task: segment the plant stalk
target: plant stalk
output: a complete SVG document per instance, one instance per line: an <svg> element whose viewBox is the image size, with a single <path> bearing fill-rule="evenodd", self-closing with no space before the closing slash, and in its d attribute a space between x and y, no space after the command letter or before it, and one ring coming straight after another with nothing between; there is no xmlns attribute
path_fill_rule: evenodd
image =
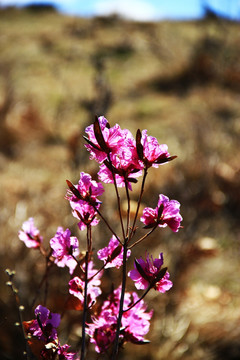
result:
<svg viewBox="0 0 240 360"><path fill-rule="evenodd" d="M119 347L119 340L121 325L121 323L123 312L124 299L126 286L126 274L127 250L127 243L128 239L126 238L124 242L123 249L123 257L122 276L122 284L120 300L119 307L119 312L117 322L116 336L115 339L114 346L112 354L112 360L116 360L117 358Z"/></svg>

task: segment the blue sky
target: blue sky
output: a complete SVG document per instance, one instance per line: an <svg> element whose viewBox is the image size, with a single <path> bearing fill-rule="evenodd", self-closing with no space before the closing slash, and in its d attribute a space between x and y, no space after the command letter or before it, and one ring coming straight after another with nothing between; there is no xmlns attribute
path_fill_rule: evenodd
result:
<svg viewBox="0 0 240 360"><path fill-rule="evenodd" d="M123 16L129 18L146 21L150 20L173 19L189 19L202 17L203 11L203 4L207 4L213 9L220 12L220 13L233 19L240 19L240 0L35 0L30 1L24 0L0 0L0 6L11 5L22 6L30 2L33 3L54 3L61 12L72 15L86 16L101 15L107 15L113 13L118 13Z"/></svg>

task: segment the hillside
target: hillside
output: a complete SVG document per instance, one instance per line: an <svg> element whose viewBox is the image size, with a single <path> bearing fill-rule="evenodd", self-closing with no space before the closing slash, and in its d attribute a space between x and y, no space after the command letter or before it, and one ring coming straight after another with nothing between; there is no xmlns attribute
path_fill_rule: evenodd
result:
<svg viewBox="0 0 240 360"><path fill-rule="evenodd" d="M146 206L155 206L157 195L162 193L180 202L184 228L176 235L167 230L155 235L149 243L143 243L134 256L144 254L147 248L157 255L163 250L174 284L172 291L162 296L148 295L149 307L155 310L154 320L148 337L151 343L142 347L127 345L120 359L133 355L138 359L229 360L239 359L240 351L239 341L240 291L239 277L240 203L239 139L240 135L240 24L217 19L206 19L196 22L137 23L124 21L116 17L84 19L63 16L53 11L43 12L9 9L0 11L0 222L1 301L0 306L0 359L15 359L21 346L21 335L13 325L17 318L14 301L5 283L7 279L4 269L16 269L16 280L21 301L26 307L23 318L30 319L30 303L44 268L39 255L28 249L18 240L17 234L23 222L32 215L47 242L54 235L58 226L69 227L78 235L76 224L65 197L67 179L77 183L80 170L96 174L96 164L89 162L82 138L85 127L93 121L95 114L106 116L112 126L117 123L123 128L129 128L134 135L137 129L148 129L148 133L169 146L170 153L179 157L165 167L151 169L143 200ZM61 271L63 283L54 285L50 292L49 302L57 312L65 298L64 282L67 274ZM74 346L78 340L78 323L72 312L65 321L65 330L71 328L70 340ZM97 243L103 246L107 231L102 226L95 234ZM104 198L109 204L115 206L110 188ZM52 279L58 279L57 270ZM114 224L114 212L110 213Z"/></svg>

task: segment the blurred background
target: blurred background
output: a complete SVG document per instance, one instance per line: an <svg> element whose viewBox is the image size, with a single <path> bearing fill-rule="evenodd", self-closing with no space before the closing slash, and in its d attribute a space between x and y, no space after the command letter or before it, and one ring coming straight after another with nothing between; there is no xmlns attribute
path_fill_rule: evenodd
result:
<svg viewBox="0 0 240 360"><path fill-rule="evenodd" d="M122 128L129 128L134 135L137 129L148 129L148 133L168 145L170 154L179 156L173 162L150 171L143 198L143 206L156 207L159 192L180 201L184 227L176 234L167 229L160 229L133 251L132 260L128 262L129 270L133 265L133 258L150 252L156 257L162 252L175 286L166 294L150 292L145 300L154 313L151 329L147 337L152 342L144 346L127 344L119 359L126 359L133 356L137 359L240 360L240 285L239 281L240 229L240 62L240 1L183 1L179 7L179 1L68 1L33 3L6 1L0 1L0 244L0 359L21 359L23 346L21 330L14 325L18 318L14 296L5 284L8 279L4 269L9 268L16 271L15 284L19 291L20 302L25 306L24 321L34 318L31 305L45 269L45 262L37 251L27 249L17 236L23 222L31 216L40 230L46 247L58 226L69 227L74 235L78 236L81 248L85 250L85 236L79 233L68 203L64 198L66 191L66 178L77 184L80 171L90 172L94 178L98 170L96 164L89 161L82 137L85 127L94 121L94 114L106 116L112 126L117 122ZM60 312L67 298L69 274L66 269L53 268L50 275L47 306L54 312ZM60 338L76 347L81 333L80 315L75 311L68 311L63 318ZM111 222L118 226L115 198L111 186L106 186L102 209ZM102 223L94 231L95 249L106 246L111 236ZM108 281L103 281L104 293L111 290L109 279L118 287L120 273L108 271ZM132 199L137 200L139 188L137 183L132 194ZM37 303L42 301L44 290L40 290ZM129 290L134 290L132 283L128 281ZM139 234L145 233L139 226Z"/></svg>

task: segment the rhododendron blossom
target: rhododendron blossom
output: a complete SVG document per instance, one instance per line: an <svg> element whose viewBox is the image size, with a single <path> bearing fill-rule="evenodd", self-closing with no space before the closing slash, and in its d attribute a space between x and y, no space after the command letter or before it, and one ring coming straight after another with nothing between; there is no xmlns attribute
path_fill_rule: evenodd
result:
<svg viewBox="0 0 240 360"><path fill-rule="evenodd" d="M72 237L69 228L64 231L62 227L58 227L57 231L55 235L50 241L50 245L53 250L52 255L55 259L54 262L58 265L56 266L63 267L68 266L70 274L72 274L77 264L76 260L73 258L79 255L79 243L77 238L73 236Z"/></svg>
<svg viewBox="0 0 240 360"><path fill-rule="evenodd" d="M112 129L109 125L107 121L104 117L99 117L94 124L86 128L86 132L88 135L87 142L89 143L85 145L91 154L91 158L93 158L101 164L98 176L100 180L106 183L114 183L114 177L118 187L123 187L127 185L130 190L132 191L131 182L136 182L136 178L142 175L143 163L139 159L136 147L136 142L130 131L126 129L121 130L117 123Z"/></svg>
<svg viewBox="0 0 240 360"><path fill-rule="evenodd" d="M102 274L102 272L100 272L96 274L96 270L93 269L93 263L91 260L88 265L88 279L87 288L88 303L91 305L96 301L96 299L102 292L100 288L101 283L100 279ZM80 278L77 276L75 277L69 281L69 293L73 295L79 299L82 304L83 304L84 300L85 281ZM83 266L83 271L85 268L85 263Z"/></svg>
<svg viewBox="0 0 240 360"><path fill-rule="evenodd" d="M70 347L68 344L64 344L64 345L58 347L57 352L59 359L60 360L77 360L76 353L74 352L68 352L68 351Z"/></svg>
<svg viewBox="0 0 240 360"><path fill-rule="evenodd" d="M19 231L18 234L20 240L23 241L28 248L35 248L35 249L39 248L43 240L42 236L40 236L40 231L35 227L33 218L29 218L28 220L24 222L22 226L22 230Z"/></svg>
<svg viewBox="0 0 240 360"><path fill-rule="evenodd" d="M46 343L40 352L40 359L42 360L46 359L47 360L51 360L55 359L62 360L79 360L78 356L77 358L77 353L72 352L68 352L68 349L71 347L67 344L65 344L61 346L59 342L59 339L55 339L57 340ZM39 347L41 344L40 342Z"/></svg>
<svg viewBox="0 0 240 360"><path fill-rule="evenodd" d="M121 290L121 286L109 296L108 300L103 303L101 311L97 318L93 316L92 319L93 323L88 324L86 331L90 337L90 342L95 343L95 350L100 353L106 352L107 350L112 344L115 338L117 319L119 311L119 305ZM123 343L128 341L139 344L145 342L144 336L146 335L149 330L150 323L149 321L153 315L151 310L148 314L146 311L146 306L143 300L139 301L134 308L130 308L131 304L140 300L136 293L131 294L126 292L124 299L124 309L128 311L124 311L121 325L120 338Z"/></svg>
<svg viewBox="0 0 240 360"><path fill-rule="evenodd" d="M33 336L45 342L48 341L57 339L57 333L56 328L59 326L61 317L60 318L60 314L56 313L51 313L50 310L45 307L41 305L40 305L36 307L35 311L35 315L37 319L30 322L29 323L29 327L27 322L24 327L27 327L27 331Z"/></svg>
<svg viewBox="0 0 240 360"><path fill-rule="evenodd" d="M97 254L99 259L103 261L106 265L105 264L105 268L109 268L114 267L119 268L122 266L123 258L123 248L122 246L114 235L113 235L110 240L108 246L98 250ZM130 255L132 250L128 250L127 253L127 259Z"/></svg>
<svg viewBox="0 0 240 360"><path fill-rule="evenodd" d="M131 295L132 297L131 302L128 303L128 308L133 303L138 303L128 311L124 311L122 319L122 324L124 336L124 340L132 342L138 344L142 343L147 342L143 337L148 333L150 326L150 321L153 314L153 310L146 312L147 307L143 300L136 302L140 299L134 291ZM126 307L126 302L125 305Z"/></svg>
<svg viewBox="0 0 240 360"><path fill-rule="evenodd" d="M69 293L73 295L79 299L82 304L83 304L84 300L84 296L85 282L78 277L75 277L69 281ZM88 282L87 291L87 293L89 301L89 305L91 305L95 302L97 297L102 293L101 289L98 286L102 283L98 280L93 281L93 280Z"/></svg>
<svg viewBox="0 0 240 360"><path fill-rule="evenodd" d="M134 269L129 272L128 275L135 283L136 289L147 289L152 283L154 288L154 289L162 293L167 292L172 286L172 282L169 280L170 274L166 271L163 277L158 280L158 276L160 273L161 268L163 264L163 253L160 253L159 258L154 259L147 254L145 262L142 258L135 260Z"/></svg>
<svg viewBox="0 0 240 360"><path fill-rule="evenodd" d="M107 351L109 347L113 344L116 336L117 316L116 314L113 314L111 309L107 310L103 310L96 319L93 315L92 319L93 323L90 323L86 329L86 333L90 336L90 342L95 344L95 350L99 353L103 353Z"/></svg>
<svg viewBox="0 0 240 360"><path fill-rule="evenodd" d="M73 215L80 230L86 230L81 236L83 251L79 252L79 242L76 236L72 236L69 228L58 227L56 233L50 240L48 248L43 247L42 238L31 217L24 223L18 237L30 248L39 248L41 254L44 258L45 272L41 278L33 303L41 296L44 300L44 305L49 299L49 280L54 263L60 267L68 267L71 277L67 280L69 293L60 313L65 315L64 332L61 336L67 337L66 329L71 328L72 314L67 315L68 310L78 311L76 322L81 330L81 339L74 341L80 353L69 352L69 344L60 345L57 329L60 323L60 314L54 313L40 304L35 310L35 319L23 323L27 341L35 357L44 360L72 360L92 358L91 350L87 353L89 341L95 346L98 358L105 353L105 357L116 360L120 351L127 342L135 344L143 344L149 342L144 338L149 331L153 310L147 310L145 299L152 288L163 294L173 286L167 267L163 267L163 252L156 259L147 252L145 258L135 259L133 270L128 271L129 259L133 247L146 240L159 227L168 227L176 233L181 226L180 203L160 194L156 208L145 207L141 216L143 195L150 167L155 167L173 160L177 156L170 156L167 145L158 143L156 138L147 134L147 130L137 130L135 138L127 128L122 130L118 124L111 127L104 115L96 118L94 123L85 129L86 147L90 154L90 159L96 160L98 167L96 171L99 181L93 180L91 175L82 171L78 183L74 184L67 180L68 189L65 197L69 202ZM109 197L105 194L106 206L114 203L114 209L100 209L102 202L98 199L104 192L103 183L114 184L113 191ZM96 231L92 227L99 223L100 218L110 234L109 244L105 241L102 249L97 246L105 239L97 239L98 235L105 236L106 232L102 228ZM127 274L133 281L137 290L144 290L140 296L135 292L127 292ZM7 269L9 280L7 284L14 293L16 301L19 305L12 279L15 272ZM137 183L140 176L143 176L135 194L131 195L132 184ZM139 224L139 217L145 229L151 229L144 234L138 234ZM103 263L95 270L93 262L96 255ZM101 287L101 276L106 269L103 281L103 291ZM113 277L110 273L109 268L115 268ZM112 201L112 194L116 195L116 202ZM105 296L106 289L111 291ZM119 217L114 225L116 215ZM86 334L91 338L88 342ZM119 187L125 188L123 192Z"/></svg>
<svg viewBox="0 0 240 360"><path fill-rule="evenodd" d="M117 187L125 187L125 181L129 189L132 190L131 181L136 183L136 178L142 175L142 166L138 159L136 148L131 146L129 147L125 146L125 147L119 149L117 153L112 154L111 157L112 168L104 163L100 167L98 174L100 180L106 183L114 183L114 179L112 171L113 170L116 181Z"/></svg>
<svg viewBox="0 0 240 360"><path fill-rule="evenodd" d="M77 202L70 202L71 205L73 210L72 212L73 216L80 220L78 223L78 226L81 231L85 229L88 225L95 226L99 223L99 219L96 218L97 212L94 207L87 202L85 201L80 200ZM99 208L100 204L96 206L97 210Z"/></svg>
<svg viewBox="0 0 240 360"><path fill-rule="evenodd" d="M69 200L71 206L73 210L72 212L73 216L80 220L78 224L80 230L84 230L88 225L96 226L100 221L96 218L98 208L99 209L101 202L96 197L103 194L104 190L102 184L92 180L91 176L87 173L81 172L80 175L80 179L77 185L73 185L68 181L67 181L71 189L67 191L66 199Z"/></svg>
<svg viewBox="0 0 240 360"><path fill-rule="evenodd" d="M179 231L180 225L181 220L182 222L182 217L179 212L180 207L180 203L175 200L169 200L168 197L161 194L159 197L158 206L154 209L147 206L143 211L143 216L139 219L148 227L152 227L156 225L160 227L164 227L168 226L175 232Z"/></svg>
<svg viewBox="0 0 240 360"><path fill-rule="evenodd" d="M120 126L117 123L114 127L110 127L110 126L107 120L104 116L99 116L98 120L102 133L105 143L106 148L107 148L109 153L117 151L117 149L123 145L128 136L130 132L127 130L121 130ZM88 142L85 146L91 155L90 159L94 159L100 163L107 159L106 149L102 149L96 138L94 131L94 125L89 125L85 130L88 136L88 140L94 145L89 144Z"/></svg>
<svg viewBox="0 0 240 360"><path fill-rule="evenodd" d="M147 136L147 130L142 130L142 135L141 142L143 146L143 160L144 162L147 166L148 167L152 166L157 168L161 163L162 162L166 163L167 157L168 159L170 155L168 152L168 146L165 144L159 144L156 138L151 136Z"/></svg>
<svg viewBox="0 0 240 360"><path fill-rule="evenodd" d="M97 199L97 197L102 195L104 191L103 185L91 179L93 178L88 174L83 172L82 172L80 174L80 179L77 185L74 185L75 189L80 193L81 199L80 199L70 190L67 191L66 199L67 199L71 202L77 202L80 200L84 200L88 202L90 202Z"/></svg>

